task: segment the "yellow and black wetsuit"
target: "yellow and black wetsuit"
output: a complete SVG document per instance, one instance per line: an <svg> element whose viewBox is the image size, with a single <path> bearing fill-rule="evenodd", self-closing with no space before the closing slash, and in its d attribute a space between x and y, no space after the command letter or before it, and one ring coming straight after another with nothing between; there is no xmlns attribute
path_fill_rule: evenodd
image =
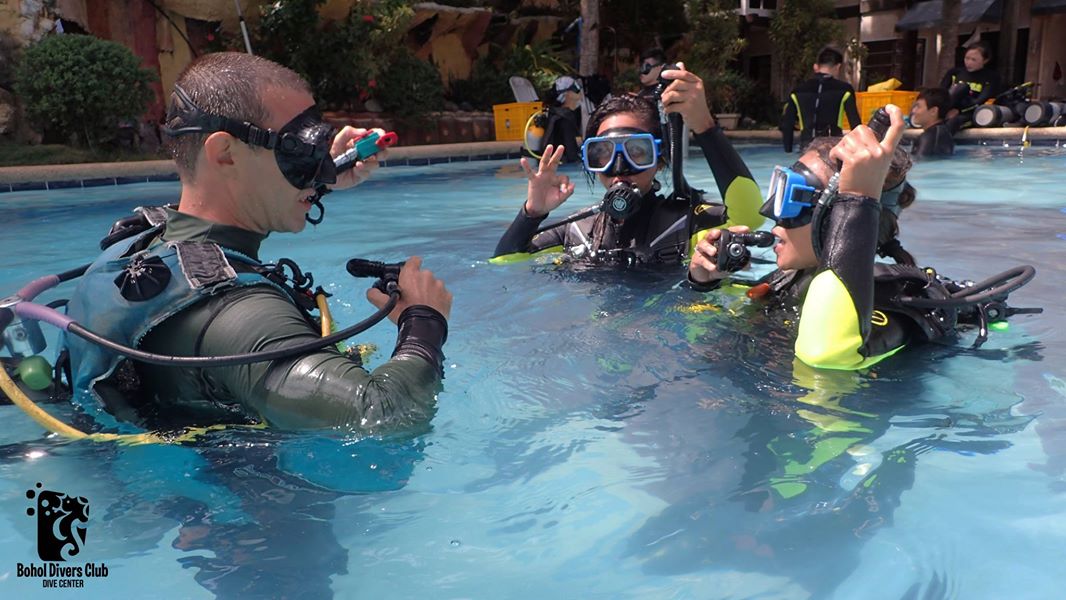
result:
<svg viewBox="0 0 1066 600"><path fill-rule="evenodd" d="M686 203L651 193L645 197L638 212L623 222L613 220L604 212L533 235L547 215L537 218L528 216L523 207L497 245L492 262L499 263L525 259L536 253L565 252L575 259L586 261L614 260L623 257L645 263L677 264L689 258L696 242L712 228L744 224L754 229L762 224L763 218L758 212L762 201L761 193L750 172L720 128L713 127L707 131L696 135L695 140L700 146L716 180L724 205L700 203L694 208Z"/></svg>
<svg viewBox="0 0 1066 600"><path fill-rule="evenodd" d="M796 356L806 364L817 368L852 370L868 367L890 356L911 343L954 336L957 315L954 310L906 308L893 301L902 295L946 298L947 293L933 271L908 266L874 263L880 214L880 202L871 198L841 194L833 204L823 234L823 248L818 267L812 272L802 273L778 271L770 275L771 290L778 297L790 295L801 299L800 319L795 347Z"/></svg>
<svg viewBox="0 0 1066 600"><path fill-rule="evenodd" d="M998 93L1000 86L1000 76L995 69L985 67L972 73L961 67L955 67L947 72L941 82L940 87L950 90L958 83L966 84L968 88L967 93L959 96L952 96L954 108L963 109L971 106L983 104Z"/></svg>
<svg viewBox="0 0 1066 600"><path fill-rule="evenodd" d="M785 105L780 128L785 152L792 152L794 144L794 130L798 120L800 132L800 143L801 149L814 138L821 136L838 136L842 134L842 130L849 122L852 127L860 123L853 87L848 83L838 80L827 74L819 73L814 77L803 82L792 91Z"/></svg>

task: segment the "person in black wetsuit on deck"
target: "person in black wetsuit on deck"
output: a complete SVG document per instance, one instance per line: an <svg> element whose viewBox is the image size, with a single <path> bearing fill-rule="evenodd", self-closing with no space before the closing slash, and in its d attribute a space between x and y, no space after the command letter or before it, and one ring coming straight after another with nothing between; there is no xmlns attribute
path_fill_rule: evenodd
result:
<svg viewBox="0 0 1066 600"><path fill-rule="evenodd" d="M574 183L556 172L564 149L548 146L535 172L525 157L521 161L529 180L527 198L515 220L501 238L494 254L493 263L508 262L542 252L564 251L573 259L590 262L656 263L679 264L689 257L693 245L713 228L731 225L754 228L764 222L758 211L762 196L745 165L710 115L701 79L679 65L680 69L663 72L664 79L673 80L661 96L666 113L680 113L691 128L714 174L724 205L680 201L657 194L659 187L655 179L658 169L664 166L660 150L662 134L657 106L637 95L616 96L604 102L591 116L582 150L585 169L596 174L609 195L601 205L603 212L588 212L585 217L536 233L548 214L561 205L574 193Z"/></svg>
<svg viewBox="0 0 1066 600"><path fill-rule="evenodd" d="M991 59L991 52L986 42L979 42L967 50L964 56L964 67L956 67L948 71L942 79L940 86L950 92L953 113L947 116L952 117L964 110L967 116L964 120L968 122L972 112L965 110L984 103L996 96L1000 87L1000 78L998 73L987 65Z"/></svg>
<svg viewBox="0 0 1066 600"><path fill-rule="evenodd" d="M954 154L955 146L953 136L955 132L949 122L945 120L946 114L950 106L950 97L947 91L941 88L927 88L921 91L911 110L911 122L913 126L924 129L923 133L916 139L912 148L913 157L936 156L949 156Z"/></svg>
<svg viewBox="0 0 1066 600"><path fill-rule="evenodd" d="M855 127L860 121L855 98L855 91L851 85L838 79L843 65L843 54L832 48L826 48L821 51L813 68L815 76L802 83L791 92L785 106L780 128L785 152L792 152L794 145L794 130L798 120L800 132L800 145L801 149L814 138L820 136L840 136L845 125L844 116Z"/></svg>

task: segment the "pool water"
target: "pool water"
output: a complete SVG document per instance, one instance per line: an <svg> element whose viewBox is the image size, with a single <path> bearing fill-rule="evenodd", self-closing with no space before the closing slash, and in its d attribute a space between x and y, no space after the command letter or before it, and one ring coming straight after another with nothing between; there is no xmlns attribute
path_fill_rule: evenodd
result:
<svg viewBox="0 0 1066 600"><path fill-rule="evenodd" d="M37 530L26 492L36 485L88 499L90 517L82 552L63 565L106 564L107 576L85 577L83 590L65 590L69 597L272 598L1048 598L1061 594L1066 524L1066 318L1061 284L1066 275L1066 198L1061 187L1066 151L1056 148L961 147L955 160L919 163L911 174L919 199L902 217L902 242L919 260L952 277L980 279L1022 262L1037 266L1037 278L1010 298L1014 306L1043 306L1043 315L1019 316L977 351L968 332L959 345L912 348L865 373L816 372L793 363L790 326L752 310L743 297L724 291L701 296L678 285L684 272L571 272L543 262L496 266L486 261L524 198L525 182L514 162L482 162L380 170L371 183L326 198L326 222L299 235L272 235L262 256L293 258L332 294L333 316L343 326L372 312L362 295L369 282L348 277L343 264L353 255L391 262L418 253L455 295L440 408L428 431L380 439L238 431L216 433L192 447L67 443L46 435L14 406L0 406L0 598L57 597L39 578L18 577L17 564L37 563ZM36 276L68 269L92 258L107 227L135 206L176 201L176 183L0 195L0 296ZM793 160L773 148L744 147L741 151L761 185L774 164ZM378 345L372 365L386 359L395 339L395 328L382 324L355 340ZM686 172L700 188L716 190L705 163L693 157ZM589 205L603 193L581 183L569 206ZM70 421L78 418L68 405L50 405L48 410Z"/></svg>

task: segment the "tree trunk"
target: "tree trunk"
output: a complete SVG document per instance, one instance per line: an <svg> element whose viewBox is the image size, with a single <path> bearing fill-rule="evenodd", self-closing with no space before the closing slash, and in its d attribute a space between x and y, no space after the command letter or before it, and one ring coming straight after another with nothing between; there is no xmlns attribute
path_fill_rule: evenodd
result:
<svg viewBox="0 0 1066 600"><path fill-rule="evenodd" d="M581 76L592 76L598 74L599 38L600 23L599 16L599 0L581 0L581 14L582 20L580 36L580 54L579 71Z"/></svg>
<svg viewBox="0 0 1066 600"><path fill-rule="evenodd" d="M942 25L940 29L941 41L938 57L938 72L933 80L936 81L943 77L945 73L955 66L955 53L958 42L959 21L961 16L961 0L943 0L942 9Z"/></svg>
<svg viewBox="0 0 1066 600"><path fill-rule="evenodd" d="M1008 88L1015 84L1015 77L1014 70L1017 44L1018 4L1017 0L1004 0L1001 18L998 59L998 70L1001 76L1003 88Z"/></svg>

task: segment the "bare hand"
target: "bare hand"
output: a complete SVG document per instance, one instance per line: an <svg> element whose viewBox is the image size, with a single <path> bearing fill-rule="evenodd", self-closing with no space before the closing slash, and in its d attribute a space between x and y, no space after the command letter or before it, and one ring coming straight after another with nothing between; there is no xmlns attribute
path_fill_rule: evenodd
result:
<svg viewBox="0 0 1066 600"><path fill-rule="evenodd" d="M435 277L431 271L421 269L422 258L415 256L408 259L400 272L398 284L401 293L393 310L388 317L395 323L406 308L417 305L423 305L434 309L441 313L446 319L449 317L453 296L446 288L443 282ZM390 297L376 288L372 288L367 291L367 299L379 309L385 306Z"/></svg>
<svg viewBox="0 0 1066 600"><path fill-rule="evenodd" d="M697 245L689 266L689 275L693 281L700 283L707 283L713 280L726 278L730 273L719 271L716 266L717 248L717 243L723 233L720 229L711 229ZM727 229L735 233L750 233L750 228L746 226L734 226Z"/></svg>
<svg viewBox="0 0 1066 600"><path fill-rule="evenodd" d="M878 141L874 133L865 125L859 125L848 133L830 152L830 158L841 161L842 165L840 173L839 192L879 198L881 194L886 177L891 165L895 149L903 135L904 124L901 109L893 104L886 107L891 119L891 124L883 140Z"/></svg>
<svg viewBox="0 0 1066 600"><path fill-rule="evenodd" d="M562 145L555 147L548 145L544 151L536 173L532 169L527 158L522 158L520 162L523 169L529 179L525 212L532 217L540 217L546 215L563 203L574 193L574 185L567 176L561 176L557 174L556 170L562 159L565 149Z"/></svg>
<svg viewBox="0 0 1066 600"><path fill-rule="evenodd" d="M387 159L387 150L383 149L365 160L356 162L354 167L338 175L336 184L329 186L334 189L343 189L352 187L361 183L370 177L371 173L379 167L379 161ZM335 158L353 147L357 141L375 132L380 136L384 136L385 132L381 129L374 129L370 130L345 126L334 138L330 153Z"/></svg>
<svg viewBox="0 0 1066 600"><path fill-rule="evenodd" d="M696 134L703 133L714 125L707 102L705 89L702 80L695 74L686 70L683 63L678 63L680 69L662 71L661 77L673 81L664 91L662 95L662 102L666 113L680 113L686 123Z"/></svg>

